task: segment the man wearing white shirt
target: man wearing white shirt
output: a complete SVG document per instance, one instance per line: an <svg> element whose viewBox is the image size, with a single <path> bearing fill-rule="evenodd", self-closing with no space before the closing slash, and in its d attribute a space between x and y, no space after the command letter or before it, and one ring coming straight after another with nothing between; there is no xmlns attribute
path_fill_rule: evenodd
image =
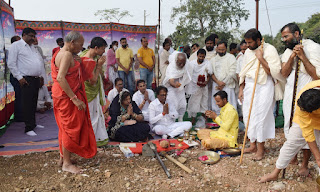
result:
<svg viewBox="0 0 320 192"><path fill-rule="evenodd" d="M165 39L164 44L167 43L169 43L170 47L168 51L171 55L174 51L174 49L172 47L172 41L169 37ZM164 47L160 47L159 51L158 52L159 55L161 55L161 54L164 49Z"/></svg>
<svg viewBox="0 0 320 192"><path fill-rule="evenodd" d="M191 122L175 122L179 115L174 106L171 102L167 100L167 95L168 91L167 87L159 86L156 91L157 97L154 101L150 103L149 108L149 123L153 125L153 131L158 135L162 135L162 138L166 139L168 137L172 138L183 134L184 132L185 131L190 130L192 126Z"/></svg>
<svg viewBox="0 0 320 192"><path fill-rule="evenodd" d="M109 90L108 96L107 98L110 103L110 106L112 102L115 97L123 90L128 91L127 89L123 88L123 80L120 78L116 78L114 83L115 87L110 91Z"/></svg>
<svg viewBox="0 0 320 192"><path fill-rule="evenodd" d="M40 54L33 44L35 41L36 33L33 29L29 28L25 28L22 33L22 39L12 44L9 50L8 66L12 74L19 82L21 87L22 99L22 104L23 116L25 124L25 133L30 136L36 136L37 134L33 131L36 126L35 117L36 108L37 106L38 94L39 88L43 85L40 85L40 78L41 78L43 83L43 79L44 78L40 77L43 72L43 62L39 55Z"/></svg>
<svg viewBox="0 0 320 192"><path fill-rule="evenodd" d="M152 90L148 89L146 89L146 84L144 80L141 79L137 81L137 86L138 90L133 96L132 100L135 101L138 106L142 112L145 121L149 121L149 117L148 110L149 104L154 100L155 100L154 92Z"/></svg>

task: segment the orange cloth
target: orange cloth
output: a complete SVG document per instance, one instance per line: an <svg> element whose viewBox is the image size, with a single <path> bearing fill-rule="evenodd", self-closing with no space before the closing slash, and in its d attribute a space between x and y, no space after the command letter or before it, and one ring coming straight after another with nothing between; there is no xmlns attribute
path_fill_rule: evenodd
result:
<svg viewBox="0 0 320 192"><path fill-rule="evenodd" d="M66 76L65 77L70 87L79 99L83 101L87 105L86 110L79 111L78 109L62 89L56 79L58 73L58 69L55 64L55 58L59 51L57 51L54 55L51 62L52 78L54 82L52 88L53 108L56 121L59 128L59 140L60 152L62 156L62 145L69 151L78 155L85 158L92 158L97 153L96 141L91 122L88 108L88 104L85 91L84 81L90 78L94 69L95 65L89 62L82 62L82 64L75 60L74 61L75 65L69 68Z"/></svg>

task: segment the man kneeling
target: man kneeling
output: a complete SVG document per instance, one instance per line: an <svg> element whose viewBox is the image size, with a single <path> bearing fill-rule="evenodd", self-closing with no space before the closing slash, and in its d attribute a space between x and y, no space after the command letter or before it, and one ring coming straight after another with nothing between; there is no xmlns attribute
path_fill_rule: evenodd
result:
<svg viewBox="0 0 320 192"><path fill-rule="evenodd" d="M168 91L167 87L159 86L156 91L157 99L151 102L148 109L149 109L149 123L152 124L154 132L159 135L162 135L162 138L166 139L168 137L173 138L177 136L182 135L186 130L190 130L192 126L191 122L175 122L179 115L174 106L171 102L167 100L167 95Z"/></svg>
<svg viewBox="0 0 320 192"><path fill-rule="evenodd" d="M221 108L219 117L215 112L211 111L205 111L205 115L213 120L221 127L217 131L209 129L202 129L198 131L198 137L201 141L202 145L208 149L226 148L233 147L237 147L238 127L239 123L237 110L227 101L228 96L225 91L218 91L214 96L217 105Z"/></svg>

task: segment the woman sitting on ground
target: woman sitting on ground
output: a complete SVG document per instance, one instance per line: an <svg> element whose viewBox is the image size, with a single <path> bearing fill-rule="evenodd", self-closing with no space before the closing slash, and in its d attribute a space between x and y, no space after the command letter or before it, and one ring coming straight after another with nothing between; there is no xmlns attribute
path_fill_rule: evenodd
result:
<svg viewBox="0 0 320 192"><path fill-rule="evenodd" d="M150 127L148 123L144 122L144 118L141 111L134 101L131 100L131 94L127 91L121 91L115 98L112 102L109 111L111 117L111 121L109 122L108 133L111 139L122 142L135 142L148 140L147 139L149 135Z"/></svg>

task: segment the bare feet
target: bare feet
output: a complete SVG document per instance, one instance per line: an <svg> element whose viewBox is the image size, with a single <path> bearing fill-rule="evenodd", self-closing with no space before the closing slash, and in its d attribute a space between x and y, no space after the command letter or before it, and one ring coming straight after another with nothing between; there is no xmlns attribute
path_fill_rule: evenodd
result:
<svg viewBox="0 0 320 192"><path fill-rule="evenodd" d="M291 161L290 164L294 165L298 165L299 163L297 158L297 154Z"/></svg>
<svg viewBox="0 0 320 192"><path fill-rule="evenodd" d="M276 175L272 173L271 173L269 174L268 174L260 178L259 179L258 181L259 183L263 183L271 181L276 181L278 179L278 175Z"/></svg>
<svg viewBox="0 0 320 192"><path fill-rule="evenodd" d="M70 172L74 174L79 174L83 171L81 169L72 164L63 164L62 169L63 171Z"/></svg>
<svg viewBox="0 0 320 192"><path fill-rule="evenodd" d="M58 164L61 168L63 165L63 159L61 156L58 162ZM73 164L77 164L78 163L74 160L71 160L72 165Z"/></svg>
<svg viewBox="0 0 320 192"><path fill-rule="evenodd" d="M270 181L274 181L278 180L278 176L281 170L276 168L277 169L274 169L271 173L264 176L260 178L259 178L258 182L261 183L269 182Z"/></svg>
<svg viewBox="0 0 320 192"><path fill-rule="evenodd" d="M257 161L259 161L263 159L264 155L264 151L261 152L257 151L255 155L252 159L252 160Z"/></svg>
<svg viewBox="0 0 320 192"><path fill-rule="evenodd" d="M301 176L305 177L309 176L309 169L305 167L301 167L298 172L299 176Z"/></svg>
<svg viewBox="0 0 320 192"><path fill-rule="evenodd" d="M257 150L257 148L256 148L248 147L250 148L245 148L244 151L244 153L255 153Z"/></svg>

